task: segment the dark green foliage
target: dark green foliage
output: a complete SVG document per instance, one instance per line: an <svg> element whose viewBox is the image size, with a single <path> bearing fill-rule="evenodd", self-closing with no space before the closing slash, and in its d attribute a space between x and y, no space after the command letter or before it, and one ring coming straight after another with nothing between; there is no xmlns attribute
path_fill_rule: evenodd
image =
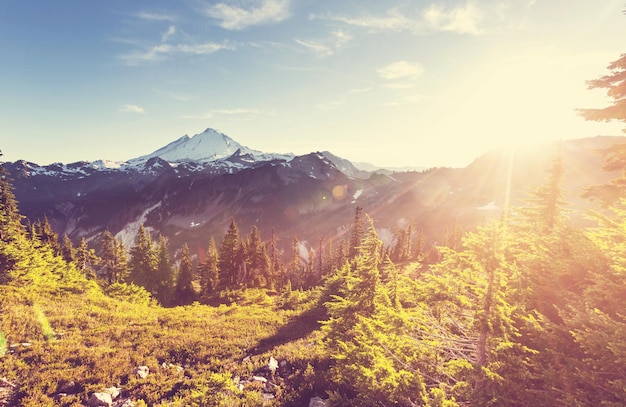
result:
<svg viewBox="0 0 626 407"><path fill-rule="evenodd" d="M240 241L238 228L233 217L230 224L229 228L220 246L219 253L219 278L220 288L235 288L239 283L239 275L245 263L242 261L241 256Z"/></svg>
<svg viewBox="0 0 626 407"><path fill-rule="evenodd" d="M182 251L180 263L178 270L178 275L175 288L174 297L174 301L179 305L187 305L192 303L196 298L196 294L193 285L194 273L188 246L184 244Z"/></svg>
<svg viewBox="0 0 626 407"><path fill-rule="evenodd" d="M587 120L602 121L607 121L616 120L626 122L626 54L622 54L619 59L610 63L608 69L611 73L594 80L588 82L589 89L607 89L607 94L613 101L613 105L603 108L599 108L579 109L579 114Z"/></svg>
<svg viewBox="0 0 626 407"><path fill-rule="evenodd" d="M206 254L206 258L198 264L198 272L200 279L200 289L201 287L200 295L203 297L207 297L213 294L217 289L219 282L219 271L218 267L219 261L215 240L211 236Z"/></svg>
<svg viewBox="0 0 626 407"><path fill-rule="evenodd" d="M130 258L128 263L129 271L129 280L133 283L145 287L148 292L154 293L158 290L158 285L154 276L156 268L156 256L152 246L152 241L142 224L140 228L135 240L135 244L130 251Z"/></svg>

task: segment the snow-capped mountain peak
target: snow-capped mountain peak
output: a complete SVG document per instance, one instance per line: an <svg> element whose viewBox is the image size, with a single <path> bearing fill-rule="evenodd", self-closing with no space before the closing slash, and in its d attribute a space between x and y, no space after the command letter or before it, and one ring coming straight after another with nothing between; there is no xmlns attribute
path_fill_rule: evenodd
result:
<svg viewBox="0 0 626 407"><path fill-rule="evenodd" d="M240 149L242 153L248 154L257 155L262 153L243 146L228 136L212 128L207 128L204 132L197 134L192 137L186 135L149 154L130 160L130 162L144 162L153 157L159 157L168 162L172 162L176 163L193 161L200 162L213 161L229 157Z"/></svg>

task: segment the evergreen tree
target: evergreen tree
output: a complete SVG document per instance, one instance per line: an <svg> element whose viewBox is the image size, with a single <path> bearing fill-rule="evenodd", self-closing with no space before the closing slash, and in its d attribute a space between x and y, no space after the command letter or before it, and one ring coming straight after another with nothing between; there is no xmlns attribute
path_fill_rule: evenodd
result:
<svg viewBox="0 0 626 407"><path fill-rule="evenodd" d="M70 263L75 262L75 249L71 240L67 234L64 234L62 240L60 250L60 254L66 262Z"/></svg>
<svg viewBox="0 0 626 407"><path fill-rule="evenodd" d="M267 250L270 261L270 267L268 288L274 289L278 283L278 281L282 281L284 278L284 270L280 261L280 254L278 248L278 240L275 233L275 229L272 228L271 236L267 246Z"/></svg>
<svg viewBox="0 0 626 407"><path fill-rule="evenodd" d="M9 179L9 175L4 168L0 165L0 283L9 279L9 274L19 260L21 256L18 245L19 242L26 239L25 231L22 222L23 216L19 213L17 202L13 193L13 189ZM0 151L0 157L3 155Z"/></svg>
<svg viewBox="0 0 626 407"><path fill-rule="evenodd" d="M107 229L103 233L101 240L101 255L103 271L108 285L110 285L117 281L116 270L117 257L118 253L115 240L112 234Z"/></svg>
<svg viewBox="0 0 626 407"><path fill-rule="evenodd" d="M211 237L206 254L206 258L198 266L198 271L200 278L201 296L208 296L214 293L219 284L219 268L218 270L219 259L215 241L213 237Z"/></svg>
<svg viewBox="0 0 626 407"><path fill-rule="evenodd" d="M564 169L562 161L562 146L559 144L556 155L548 172L548 179L544 184L531 193L530 199L528 200L531 205L521 210L529 224L533 224L538 228L540 233L552 233L557 225L562 225L564 220L563 216L565 203L563 200L563 192L561 186L564 174Z"/></svg>
<svg viewBox="0 0 626 407"><path fill-rule="evenodd" d="M588 82L589 89L606 89L608 97L612 99L612 104L604 108L595 108L579 109L579 114L587 120L600 121L617 121L626 122L626 54L622 54L618 59L610 63L608 67L610 73ZM594 199L598 199L608 205L612 204L625 195L626 175L626 143L620 143L600 151L606 158L604 169L608 171L622 170L622 175L606 184L589 187L584 196Z"/></svg>
<svg viewBox="0 0 626 407"><path fill-rule="evenodd" d="M263 287L267 286L271 277L270 268L270 258L267 253L265 245L262 241L258 228L254 225L251 231L247 253L249 267L248 268L248 285L252 287Z"/></svg>
<svg viewBox="0 0 626 407"><path fill-rule="evenodd" d="M379 274L381 242L378 238L372 220L368 218L368 226L353 267L348 263L327 279L325 289L331 300L325 303L330 318L323 323L324 340L323 345L333 362L329 375L336 388L331 393L331 404L344 406L407 405L423 404L427 397L426 388L417 363L416 352L402 335L403 326L408 323L408 319L399 314L390 302L380 281Z"/></svg>
<svg viewBox="0 0 626 407"><path fill-rule="evenodd" d="M32 228L34 233L33 237L36 237L42 244L47 245L52 249L55 254L60 254L60 248L58 236L53 230L49 222L48 218L44 215L43 220L34 222Z"/></svg>
<svg viewBox="0 0 626 407"><path fill-rule="evenodd" d="M75 257L75 262L79 270L80 270L87 276L92 278L96 278L96 266L100 261L94 250L89 248L84 238L81 238L79 244L76 248Z"/></svg>
<svg viewBox="0 0 626 407"><path fill-rule="evenodd" d="M154 276L154 286L155 290L154 295L161 304L167 305L169 302L174 281L174 273L166 238L162 235L160 235L155 255L156 257L156 266Z"/></svg>
<svg viewBox="0 0 626 407"><path fill-rule="evenodd" d="M195 299L196 294L193 285L194 274L191 260L188 246L186 244L183 246L175 290L175 302L179 305L184 305L191 304Z"/></svg>
<svg viewBox="0 0 626 407"><path fill-rule="evenodd" d="M130 276L129 277L130 282L145 287L147 291L152 293L156 292L156 287L154 283L154 277L156 266L156 258L155 253L152 247L152 240L142 224L136 237L134 246L130 250L130 258L128 264Z"/></svg>
<svg viewBox="0 0 626 407"><path fill-rule="evenodd" d="M600 121L609 121L614 120L621 121L626 123L626 54L622 54L620 58L610 63L608 67L611 73L594 80L588 81L588 85L589 89L607 89L607 94L613 101L612 105L604 108L595 108L579 109L579 114L587 120Z"/></svg>
<svg viewBox="0 0 626 407"><path fill-rule="evenodd" d="M355 209L355 213L351 235L348 254L347 254L349 259L355 258L359 252L359 248L364 235L364 222L362 216L363 209L358 206Z"/></svg>
<svg viewBox="0 0 626 407"><path fill-rule="evenodd" d="M219 255L219 279L220 287L225 288L235 288L238 283L238 279L237 279L240 269L240 245L238 228L233 217L230 223L229 228L220 246Z"/></svg>
<svg viewBox="0 0 626 407"><path fill-rule="evenodd" d="M303 265L302 258L300 254L300 242L297 237L294 237L291 248L292 252L291 260L287 268L287 279L291 281L291 285L299 289L302 285Z"/></svg>

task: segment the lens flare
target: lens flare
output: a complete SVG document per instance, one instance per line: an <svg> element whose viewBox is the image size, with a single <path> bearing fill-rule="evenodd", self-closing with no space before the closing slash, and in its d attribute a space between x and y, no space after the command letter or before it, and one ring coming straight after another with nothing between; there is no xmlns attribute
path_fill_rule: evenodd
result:
<svg viewBox="0 0 626 407"><path fill-rule="evenodd" d="M43 334L46 340L50 340L55 337L55 333L50 324L42 309L36 303L33 307L35 314L36 318L41 326Z"/></svg>
<svg viewBox="0 0 626 407"><path fill-rule="evenodd" d="M332 195L334 199L339 200L343 200L347 195L347 186L345 185L337 185L333 187L332 191Z"/></svg>
<svg viewBox="0 0 626 407"><path fill-rule="evenodd" d="M6 354L7 350L7 342L1 330L0 333L0 357L4 356Z"/></svg>

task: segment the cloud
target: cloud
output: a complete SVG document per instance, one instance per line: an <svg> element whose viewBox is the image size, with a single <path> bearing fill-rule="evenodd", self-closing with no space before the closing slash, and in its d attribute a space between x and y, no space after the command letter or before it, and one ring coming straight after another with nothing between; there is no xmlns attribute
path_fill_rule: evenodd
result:
<svg viewBox="0 0 626 407"><path fill-rule="evenodd" d="M173 25L171 25L166 32L162 34L162 42L167 42L167 40L171 37L176 34L177 30L175 26Z"/></svg>
<svg viewBox="0 0 626 407"><path fill-rule="evenodd" d="M129 113L136 113L141 114L145 113L145 112L144 108L137 105L131 104L125 104L127 105L123 105L120 109L120 112Z"/></svg>
<svg viewBox="0 0 626 407"><path fill-rule="evenodd" d="M420 64L416 63L412 63L405 61L399 61L390 64L384 67L377 70L378 74L384 79L391 80L405 79L410 80L416 80L423 75L424 69Z"/></svg>
<svg viewBox="0 0 626 407"><path fill-rule="evenodd" d="M464 6L456 7L451 9L447 9L442 6L433 4L426 9L423 14L423 19L433 31L449 31L464 34L480 35L484 32L479 26L483 19L484 14L473 2L469 2Z"/></svg>
<svg viewBox="0 0 626 407"><path fill-rule="evenodd" d="M352 36L344 31L339 30L333 32L331 37L324 41L308 41L297 39L293 40L300 45L312 51L320 57L326 57L334 54L352 40Z"/></svg>
<svg viewBox="0 0 626 407"><path fill-rule="evenodd" d="M157 21L170 21L174 22L178 19L176 17L164 14L153 13L145 12L141 12L136 15L138 18L146 20Z"/></svg>
<svg viewBox="0 0 626 407"><path fill-rule="evenodd" d="M368 15L359 17L331 15L322 16L318 15L311 17L315 19L322 19L341 22L348 25L364 28L373 31L409 31L415 34L426 34L445 31L462 34L479 35L486 31L482 24L490 20L486 16L487 10L494 10L494 6L480 8L475 0L468 0L465 4L451 7L447 7L437 4L432 4L424 9L420 10L405 11L400 8L393 8L388 10L385 15L381 16Z"/></svg>
<svg viewBox="0 0 626 407"><path fill-rule="evenodd" d="M218 25L229 30L240 30L252 26L273 23L277 23L285 20L290 17L290 0L258 0L250 2L245 2L245 5L232 5L225 3L220 3L210 6L205 10L205 14L210 17L219 21ZM250 6L253 4L257 6Z"/></svg>
<svg viewBox="0 0 626 407"><path fill-rule="evenodd" d="M205 55L214 53L221 50L233 50L235 46L225 43L221 43L207 42L198 44L178 44L174 45L168 44L161 44L153 46L146 50L140 51L136 51L121 55L119 58L127 65L132 66L137 66L142 63L163 60L173 56L182 56Z"/></svg>
<svg viewBox="0 0 626 407"><path fill-rule="evenodd" d="M307 41L296 39L295 38L295 42L301 45L317 54L318 56L323 57L329 56L333 54L333 51L326 45L317 42L311 41Z"/></svg>

